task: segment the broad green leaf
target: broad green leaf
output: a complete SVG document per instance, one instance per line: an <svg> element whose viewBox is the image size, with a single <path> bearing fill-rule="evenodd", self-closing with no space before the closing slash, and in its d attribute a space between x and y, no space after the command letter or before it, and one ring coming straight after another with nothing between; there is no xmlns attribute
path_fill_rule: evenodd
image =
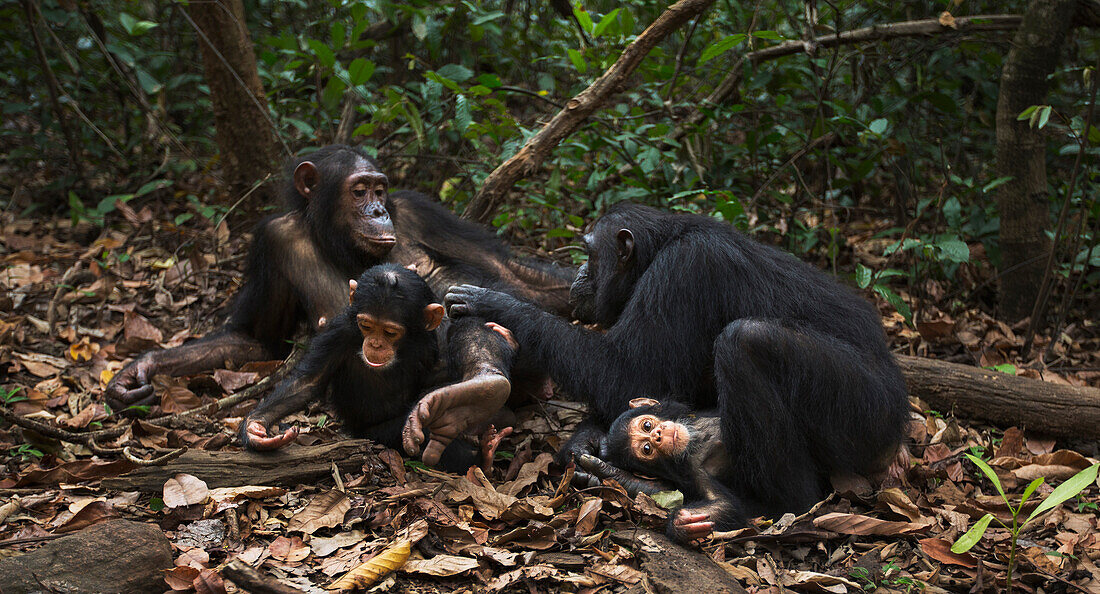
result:
<svg viewBox="0 0 1100 594"><path fill-rule="evenodd" d="M729 50L746 39L746 34L736 34L727 37L705 48L701 54L697 64L701 65Z"/></svg>
<svg viewBox="0 0 1100 594"><path fill-rule="evenodd" d="M671 491L662 491L654 494L652 497L658 505L665 509L671 509L682 506L684 502L684 497L682 493L676 489Z"/></svg>
<svg viewBox="0 0 1100 594"><path fill-rule="evenodd" d="M964 242L956 238L946 239L947 240L937 241L935 244L939 249L943 258L954 263L964 263L969 261L970 254L968 245Z"/></svg>
<svg viewBox="0 0 1100 594"><path fill-rule="evenodd" d="M965 454L966 457L971 460L993 484L1000 495L1007 503L1008 499L1004 492L998 476L996 474L988 464L979 458L971 454Z"/></svg>
<svg viewBox="0 0 1100 594"><path fill-rule="evenodd" d="M323 90L321 99L324 106L328 109L335 109L340 103L347 87L346 83L337 76L331 76L328 81Z"/></svg>
<svg viewBox="0 0 1100 594"><path fill-rule="evenodd" d="M347 29L343 22L335 21L330 26L330 32L331 46L334 48L342 48L346 42L347 36Z"/></svg>
<svg viewBox="0 0 1100 594"><path fill-rule="evenodd" d="M497 88L503 85L502 84L501 80L498 76L488 73L478 75L477 80L481 85L490 88Z"/></svg>
<svg viewBox="0 0 1100 594"><path fill-rule="evenodd" d="M307 44L317 58L321 65L327 68L331 68L335 63L335 54L326 44L318 40L312 39L308 39Z"/></svg>
<svg viewBox="0 0 1100 594"><path fill-rule="evenodd" d="M982 192L987 193L1014 178L1010 176L1006 176L995 179L990 182L982 187Z"/></svg>
<svg viewBox="0 0 1100 594"><path fill-rule="evenodd" d="M1041 130L1046 125L1049 120L1052 110L1052 106L1043 106L1039 111L1040 115L1039 116L1037 127Z"/></svg>
<svg viewBox="0 0 1100 594"><path fill-rule="evenodd" d="M909 306L901 297L885 286L879 285L874 285L873 290L885 299L889 303L902 315L908 325L912 326L912 312Z"/></svg>
<svg viewBox="0 0 1100 594"><path fill-rule="evenodd" d="M1017 121L1021 121L1030 119L1032 115L1039 107L1038 105L1034 105L1027 108L1023 111L1017 116Z"/></svg>
<svg viewBox="0 0 1100 594"><path fill-rule="evenodd" d="M460 133L465 132L472 122L472 117L468 99L463 95L456 96L455 119L455 127Z"/></svg>
<svg viewBox="0 0 1100 594"><path fill-rule="evenodd" d="M952 545L950 549L953 553L958 554L966 553L968 551L980 541L993 517L993 515L987 513L975 523L973 527L964 534Z"/></svg>
<svg viewBox="0 0 1100 594"><path fill-rule="evenodd" d="M582 74L586 73L587 65L582 55L578 50L572 49L568 49L567 52L569 57L577 71Z"/></svg>
<svg viewBox="0 0 1100 594"><path fill-rule="evenodd" d="M877 135L882 135L887 129L888 125L888 121L884 118L880 118L873 121L869 124L869 130L873 133Z"/></svg>
<svg viewBox="0 0 1100 594"><path fill-rule="evenodd" d="M573 12L579 24L585 32L591 35L594 27L590 16L584 8L579 4L574 7Z"/></svg>
<svg viewBox="0 0 1100 594"><path fill-rule="evenodd" d="M593 33L593 38L598 38L609 26L615 22L615 19L620 9L616 8L601 18L600 22L595 27Z"/></svg>
<svg viewBox="0 0 1100 594"><path fill-rule="evenodd" d="M1044 481L1044 477L1040 477L1033 480L1028 486L1025 490L1021 497L1020 505L1022 509L1023 505L1029 498L1033 493Z"/></svg>
<svg viewBox="0 0 1100 594"><path fill-rule="evenodd" d="M135 72L140 85L147 94L154 94L160 91L164 86L143 69L137 68Z"/></svg>
<svg viewBox="0 0 1100 594"><path fill-rule="evenodd" d="M459 82L463 82L469 79L473 76L473 72L464 66L451 63L453 64L447 64L440 68L436 71L440 76L449 79Z"/></svg>
<svg viewBox="0 0 1100 594"><path fill-rule="evenodd" d="M856 269L856 278L857 286L862 289L867 288L870 284L873 273L871 269L861 264L857 264Z"/></svg>
<svg viewBox="0 0 1100 594"><path fill-rule="evenodd" d="M1040 503L1023 524L1026 524L1039 515L1059 505L1070 498L1075 496L1095 481L1100 469L1100 464L1094 464L1078 473L1061 484Z"/></svg>
<svg viewBox="0 0 1100 594"><path fill-rule="evenodd" d="M996 365L989 368L995 371L1012 375L1017 375L1017 370L1016 366L1010 363L1005 363L1003 364Z"/></svg>
<svg viewBox="0 0 1100 594"><path fill-rule="evenodd" d="M158 26L155 22L139 20L126 13L119 13L119 21L128 34L135 36L140 35Z"/></svg>
<svg viewBox="0 0 1100 594"><path fill-rule="evenodd" d="M370 80L375 70L375 64L371 61L364 58L356 58L348 65L348 74L352 86L358 86L364 84Z"/></svg>

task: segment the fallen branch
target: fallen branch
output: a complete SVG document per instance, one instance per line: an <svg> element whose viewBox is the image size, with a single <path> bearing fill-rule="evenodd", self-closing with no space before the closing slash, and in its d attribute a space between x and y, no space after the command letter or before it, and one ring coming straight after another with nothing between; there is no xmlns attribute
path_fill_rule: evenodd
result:
<svg viewBox="0 0 1100 594"><path fill-rule="evenodd" d="M365 456L371 455L374 446L370 440L353 439L315 446L291 446L271 452L190 450L164 465L157 467L141 467L120 476L104 479L101 484L104 488L123 491L140 490L150 492L161 491L166 479L177 473L187 473L202 479L210 488L246 485L281 485L290 486L311 481L329 475L333 464L344 471L361 469Z"/></svg>
<svg viewBox="0 0 1100 594"><path fill-rule="evenodd" d="M583 122L613 94L623 87L627 79L641 63L655 45L682 25L708 8L715 0L679 0L658 17L653 23L625 48L618 60L602 75L586 89L568 101L565 107L515 154L492 172L466 208L464 217L485 223L491 219L499 202L519 179L532 173L546 158L555 146L581 126Z"/></svg>
<svg viewBox="0 0 1100 594"><path fill-rule="evenodd" d="M300 594L304 591L284 584L271 577L264 575L240 559L235 559L220 570L221 575L230 580L241 589L252 594Z"/></svg>
<svg viewBox="0 0 1100 594"><path fill-rule="evenodd" d="M952 412L961 418L982 420L1006 427L1014 425L1040 434L1063 438L1100 439L1100 389L1064 385L1011 375L980 368L917 357L897 356L898 361L908 384L910 394L919 398L934 409L945 413Z"/></svg>

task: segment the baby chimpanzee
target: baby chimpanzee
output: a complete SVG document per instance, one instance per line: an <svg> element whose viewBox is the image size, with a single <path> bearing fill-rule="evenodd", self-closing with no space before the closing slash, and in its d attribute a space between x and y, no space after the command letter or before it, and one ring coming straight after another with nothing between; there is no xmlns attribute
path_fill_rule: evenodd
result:
<svg viewBox="0 0 1100 594"><path fill-rule="evenodd" d="M252 449L277 449L297 437L297 427L270 438L267 429L288 413L303 409L307 402L330 392L335 411L350 433L395 448L402 447L402 431L417 401L430 389L456 381L485 351L497 356L507 370L516 351L507 330L479 319L451 321L444 319L444 309L425 281L414 272L396 264L382 264L368 269L357 281L350 281L350 305L320 329L300 364L249 415L241 427L242 443ZM510 392L509 378L494 375L475 377L481 406L502 406ZM439 464L450 471L463 472L478 461L475 450L459 440L446 446ZM481 464L487 471L499 442L512 430L497 432L491 425L483 436Z"/></svg>
<svg viewBox="0 0 1100 594"><path fill-rule="evenodd" d="M604 463L669 482L683 493L685 505L671 512L666 531L669 537L682 544L704 537L715 530L728 530L744 525L749 517L799 510L784 509L773 501L766 501L739 487L738 477L733 476L731 460L738 453L727 450L721 415L732 411L711 410L695 414L684 404L670 400L662 403L650 398L637 398L630 401L630 408L615 420L601 443L599 459L585 454L578 459L581 466L598 473ZM651 493L669 488L658 482L626 477L630 484L624 484L631 492L639 490ZM821 497L826 493L827 477L821 477Z"/></svg>

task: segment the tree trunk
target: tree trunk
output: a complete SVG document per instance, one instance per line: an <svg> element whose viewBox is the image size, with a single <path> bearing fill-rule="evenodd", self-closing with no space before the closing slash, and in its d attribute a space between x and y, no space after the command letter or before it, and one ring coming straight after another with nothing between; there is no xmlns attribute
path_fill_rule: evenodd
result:
<svg viewBox="0 0 1100 594"><path fill-rule="evenodd" d="M239 197L275 170L282 155L268 111L268 107L257 69L257 61L246 25L242 0L207 0L187 3L187 14L193 21L201 50L205 79L210 89L216 128L216 139L221 157L225 181L231 195ZM256 191L261 195L269 194L270 183Z"/></svg>
<svg viewBox="0 0 1100 594"><path fill-rule="evenodd" d="M1017 116L1028 107L1045 103L1048 87L1047 77L1057 67L1062 44L1069 31L1077 5L1077 0L1032 0L1014 37L1013 44L1003 67L996 119L996 159L998 176L1013 178L998 189L997 199L1000 216L1001 276L1000 299L1001 317L1014 321L1029 315L1043 277L1046 256L1052 246L1045 233L1049 217L1048 190L1045 168L1045 141L1043 132L1030 126L1028 121L1017 121Z"/></svg>

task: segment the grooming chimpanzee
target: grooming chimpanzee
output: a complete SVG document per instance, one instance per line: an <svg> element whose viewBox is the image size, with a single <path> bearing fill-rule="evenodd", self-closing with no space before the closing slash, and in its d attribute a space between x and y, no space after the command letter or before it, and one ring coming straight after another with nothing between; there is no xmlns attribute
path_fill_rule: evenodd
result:
<svg viewBox="0 0 1100 594"><path fill-rule="evenodd" d="M155 397L151 380L155 374L186 375L230 365L285 356L296 332L303 327L312 331L321 318L330 319L345 307L347 279L355 278L370 266L385 261L415 267L439 295L454 283L471 282L502 289L553 311L568 312L568 279L572 273L554 266L512 256L502 242L481 226L461 220L442 206L415 192L388 192L388 180L362 149L334 144L289 162L284 193L290 212L264 220L255 231L243 285L233 303L229 321L222 330L175 348L143 354L115 375L106 389L107 400L117 412L135 404L151 404ZM436 409L446 414L453 399L477 397L454 389L436 400ZM252 440L265 440L261 447L286 444L294 437L286 434L272 437L249 435ZM500 370L501 362L487 361L477 371ZM496 412L485 409L462 414L487 417Z"/></svg>
<svg viewBox="0 0 1100 594"><path fill-rule="evenodd" d="M666 481L682 492L685 504L671 512L666 530L670 538L684 544L707 535L714 530L727 530L744 524L749 517L785 512L776 499L761 500L746 489L734 472L732 461L739 455L727 447L730 442L726 435L735 429L737 411L719 393L718 410L694 413L685 404L674 401L660 402L650 398L637 398L630 401L630 408L613 422L600 444L599 458L583 453L577 460L579 465L597 476L614 472L614 467ZM633 491L655 492L669 489L668 485L636 477L624 476L624 486ZM822 496L829 477L818 477Z"/></svg>
<svg viewBox="0 0 1100 594"><path fill-rule="evenodd" d="M428 389L469 376L470 385L456 384L466 391L477 392L479 402L498 410L509 397L510 385L506 376L470 373L468 367L488 359L509 368L515 351L506 338L477 318L466 318L451 325L444 317L444 309L429 287L416 273L392 263L369 268L351 287L350 305L319 329L301 363L241 424L241 440L247 446L261 450L268 442L268 428L283 417L330 393L335 410L349 432L395 448L401 447L403 429L411 410ZM452 442L440 443L441 464L449 470L463 472L475 461L474 452L459 441ZM499 441L508 433L488 430L481 465L488 467Z"/></svg>
<svg viewBox="0 0 1100 594"><path fill-rule="evenodd" d="M616 204L584 238L590 259L579 271L570 291L577 318L606 326L606 334L590 331L496 291L472 286L455 287L444 297L451 316L471 315L495 321L510 329L526 354L566 392L589 402L591 417L563 447L561 456L597 454L604 428L628 408L630 399L651 394L673 394L696 410L721 405L731 411L723 437L727 450L738 454L729 461L741 493L784 510L806 509L823 494L819 478L835 471L867 473L885 464L901 438L907 407L905 384L886 344L876 311L855 293L806 263L774 248L755 242L719 220L696 215L672 214L633 204ZM610 469L603 476L623 479L627 474Z"/></svg>

